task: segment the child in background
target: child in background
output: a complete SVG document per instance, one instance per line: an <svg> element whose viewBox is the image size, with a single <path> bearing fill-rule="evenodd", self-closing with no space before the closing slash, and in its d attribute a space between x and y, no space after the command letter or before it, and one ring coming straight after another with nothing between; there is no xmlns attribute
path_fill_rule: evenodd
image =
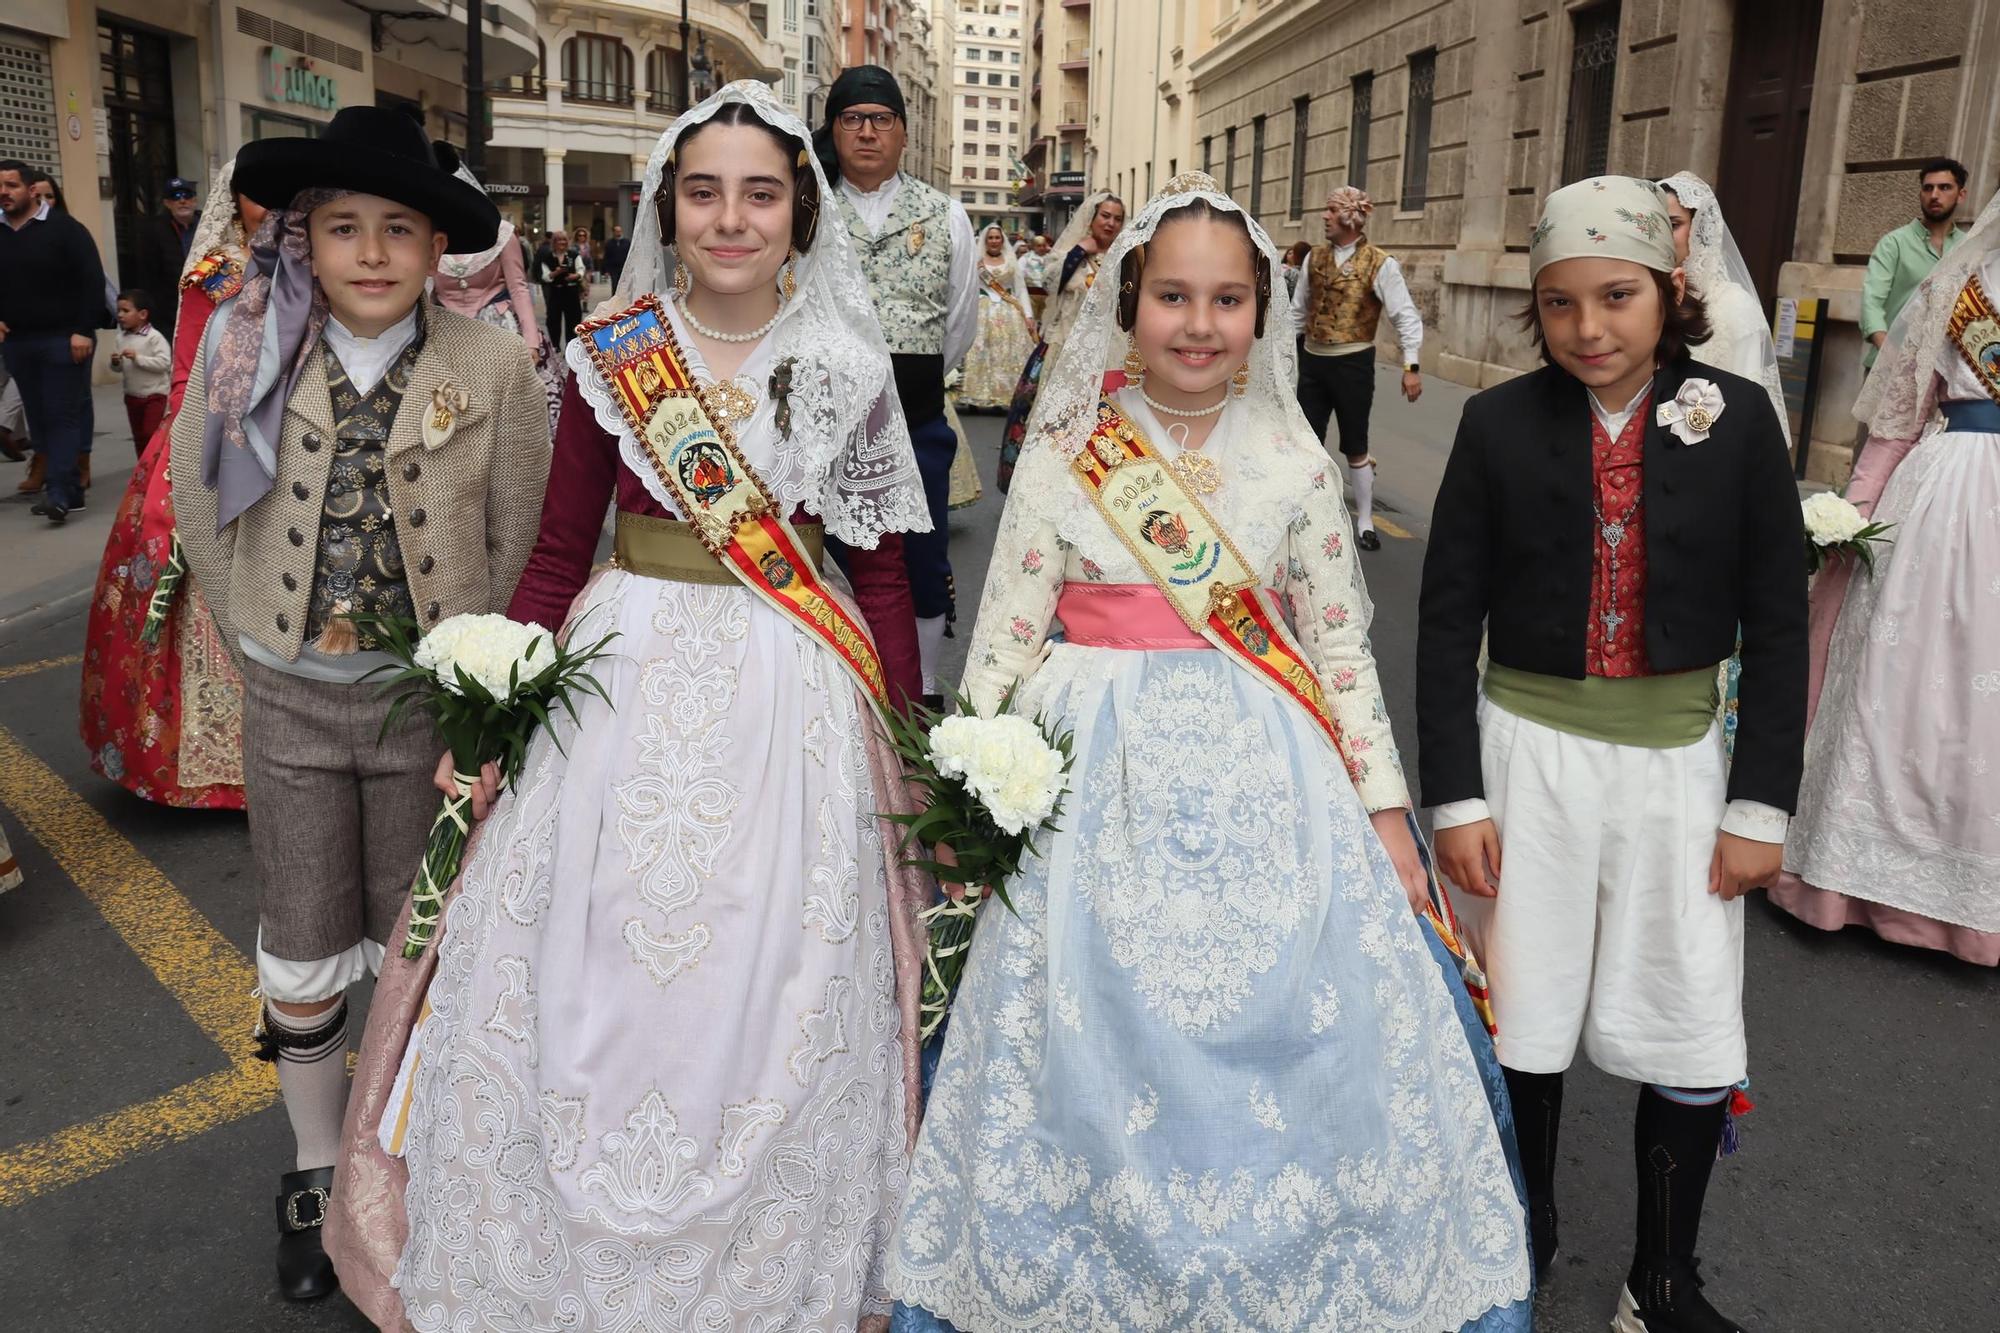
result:
<svg viewBox="0 0 2000 1333"><path fill-rule="evenodd" d="M122 374L126 408L137 452L142 453L160 424L167 406L171 374L171 350L164 336L151 326L151 300L144 291L134 288L119 293L116 316L119 332L109 365Z"/></svg>

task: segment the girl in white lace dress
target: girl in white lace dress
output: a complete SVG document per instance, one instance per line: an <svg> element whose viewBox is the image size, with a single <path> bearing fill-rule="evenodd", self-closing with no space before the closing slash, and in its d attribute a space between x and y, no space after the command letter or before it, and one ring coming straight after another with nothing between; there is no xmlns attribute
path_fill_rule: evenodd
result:
<svg viewBox="0 0 2000 1333"><path fill-rule="evenodd" d="M680 507L589 354L589 326L568 349L571 377L540 540L512 614L620 637L596 672L612 703L588 698L534 742L521 777L485 822L445 921L436 974L407 1068L407 1113L386 1115L382 1138L408 1162L408 1239L394 1283L416 1329L846 1331L887 1322L880 1264L907 1170L906 1098L896 915L911 906L876 814L896 801L868 741L872 704L823 643L726 574L697 546L660 550ZM728 419L743 455L802 535L819 523L852 548L855 591L890 680L916 691L914 626L897 534L928 526L923 494L873 311L841 226L813 225L827 192L802 126L761 85L737 83L682 116L654 151L617 310L655 293L712 420ZM619 563L584 583L607 503L616 494Z"/></svg>
<svg viewBox="0 0 2000 1333"><path fill-rule="evenodd" d="M1014 909L984 908L931 1093L888 1270L893 1293L965 1330L1390 1329L1526 1328L1531 1277L1523 1215L1454 988L1437 965L1418 917L1426 882L1406 813L1409 800L1366 637L1370 613L1337 474L1295 405L1289 306L1269 299L1279 260L1266 235L1202 174L1176 177L1116 242L1043 391L997 540L963 686L982 712L1018 683L1018 709L1075 730L1075 761L1060 831L1008 886ZM1075 476L1100 417L1100 387L1130 346L1145 378L1105 397L1187 483L1285 614L1343 735L1347 763L1309 713L1184 622ZM1179 542L1176 515L1160 514L1145 529Z"/></svg>

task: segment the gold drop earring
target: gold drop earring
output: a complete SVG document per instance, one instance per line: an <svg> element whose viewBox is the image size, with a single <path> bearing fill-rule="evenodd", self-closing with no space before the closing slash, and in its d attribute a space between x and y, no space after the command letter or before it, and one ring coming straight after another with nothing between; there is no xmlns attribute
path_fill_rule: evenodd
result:
<svg viewBox="0 0 2000 1333"><path fill-rule="evenodd" d="M1232 378L1233 396L1240 399L1246 394L1250 376L1247 360L1235 373Z"/></svg>
<svg viewBox="0 0 2000 1333"><path fill-rule="evenodd" d="M789 304L794 297L796 292L795 272L797 256L796 248L788 246L788 254L781 272L780 291L782 301Z"/></svg>
<svg viewBox="0 0 2000 1333"><path fill-rule="evenodd" d="M1129 345L1127 354L1124 361L1124 370L1128 386L1142 390L1146 369L1141 354L1134 340Z"/></svg>
<svg viewBox="0 0 2000 1333"><path fill-rule="evenodd" d="M677 260L673 276L673 291L676 300L685 301L691 292L691 276L685 264Z"/></svg>

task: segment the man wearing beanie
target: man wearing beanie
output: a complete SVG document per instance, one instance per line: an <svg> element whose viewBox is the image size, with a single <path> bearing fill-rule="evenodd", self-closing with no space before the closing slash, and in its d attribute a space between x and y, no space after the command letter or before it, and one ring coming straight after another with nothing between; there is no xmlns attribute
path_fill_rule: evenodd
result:
<svg viewBox="0 0 2000 1333"><path fill-rule="evenodd" d="M975 337L978 294L973 229L963 206L899 169L907 133L904 98L892 73L867 64L846 70L829 90L825 122L814 144L829 179L836 183L835 202L864 270L892 358L899 397L922 476L933 525L932 532L903 536L917 621L924 693L932 705L939 703L938 663L953 601L948 545L950 474L957 439L945 415L944 377L963 360Z"/></svg>
<svg viewBox="0 0 2000 1333"><path fill-rule="evenodd" d="M1695 1247L1712 1169L1746 1103L1742 895L1776 876L1802 773L1807 657L1803 526L1785 434L1762 386L1696 360L1709 326L1677 262L1664 194L1654 182L1608 175L1553 193L1529 241L1530 303L1520 318L1548 364L1468 401L1435 505L1420 598L1417 697L1422 793L1435 807L1437 863L1486 962L1498 1026L1496 1046L1515 1112L1538 1276L1546 1277L1557 1247L1556 1152L1565 1071L1579 1047L1601 1070L1639 1085L1634 1127L1637 1226L1626 1284L1615 1305L1614 1333L1741 1333L1704 1294ZM1743 664L1735 763L1725 764L1717 718L1716 669L1737 644Z"/></svg>
<svg viewBox="0 0 2000 1333"><path fill-rule="evenodd" d="M1386 314L1396 330L1403 368L1402 391L1414 403L1423 391L1419 365L1424 329L1397 260L1368 241L1364 228L1374 205L1364 190L1346 184L1331 191L1323 217L1327 243L1313 248L1291 299L1303 341L1299 378L1299 405L1323 443L1330 419L1338 422L1338 447L1348 466L1349 483L1357 502L1357 544L1366 551L1380 549L1373 523L1373 482L1376 464L1369 451L1369 422L1374 394L1374 344L1380 319Z"/></svg>

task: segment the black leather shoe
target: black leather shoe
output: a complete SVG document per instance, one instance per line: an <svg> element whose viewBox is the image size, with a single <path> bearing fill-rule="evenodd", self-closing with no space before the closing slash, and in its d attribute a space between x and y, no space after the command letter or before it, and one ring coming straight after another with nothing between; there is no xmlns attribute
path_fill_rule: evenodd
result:
<svg viewBox="0 0 2000 1333"><path fill-rule="evenodd" d="M1531 1201L1527 1208L1536 1283L1538 1287L1546 1284L1559 1250L1558 1214L1553 1201Z"/></svg>
<svg viewBox="0 0 2000 1333"><path fill-rule="evenodd" d="M1357 533L1357 544L1363 551L1375 551L1380 549L1380 539L1373 528L1364 528Z"/></svg>
<svg viewBox="0 0 2000 1333"><path fill-rule="evenodd" d="M61 525L65 523L69 512L67 508L61 505L49 502L41 502L32 506L30 512L34 515L44 517L53 525Z"/></svg>
<svg viewBox="0 0 2000 1333"><path fill-rule="evenodd" d="M1661 1257L1645 1265L1636 1264L1623 1291L1611 1326L1614 1333L1745 1333L1741 1324L1715 1310L1702 1293L1703 1282L1698 1273L1699 1259L1688 1260Z"/></svg>
<svg viewBox="0 0 2000 1333"><path fill-rule="evenodd" d="M278 1286L283 1298L295 1301L318 1300L338 1289L338 1281L332 1264L323 1247L321 1232L334 1175L332 1166L306 1171L295 1171L282 1176L276 1202L276 1214L280 1235L277 1251Z"/></svg>

